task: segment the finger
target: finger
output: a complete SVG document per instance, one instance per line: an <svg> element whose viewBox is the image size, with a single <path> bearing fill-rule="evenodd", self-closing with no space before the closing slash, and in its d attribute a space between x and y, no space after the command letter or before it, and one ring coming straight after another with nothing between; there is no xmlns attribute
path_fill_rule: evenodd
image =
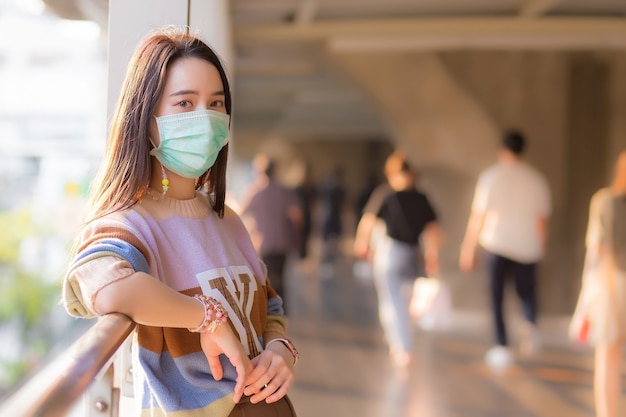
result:
<svg viewBox="0 0 626 417"><path fill-rule="evenodd" d="M249 382L252 378L248 378L248 382L245 389L244 392L247 395L252 395L260 392L264 389L266 389L268 385L271 380L271 377L264 373L261 377L257 378L252 382Z"/></svg>
<svg viewBox="0 0 626 417"><path fill-rule="evenodd" d="M247 380L247 370L245 364L242 363L235 367L237 372L236 385L235 384L233 399L235 403L238 403L244 393L246 378Z"/></svg>
<svg viewBox="0 0 626 417"><path fill-rule="evenodd" d="M266 377L263 379L261 379L252 384L246 386L244 393L246 395L253 396L251 395L257 394L268 388L269 381L270 380ZM260 381L264 381L262 380L268 381L268 382L264 383Z"/></svg>
<svg viewBox="0 0 626 417"><path fill-rule="evenodd" d="M215 380L221 380L223 376L223 369L220 361L218 356L210 356L212 357L207 357L210 369L213 376Z"/></svg>
<svg viewBox="0 0 626 417"><path fill-rule="evenodd" d="M270 379L267 373L268 368L263 366L258 366L253 368L251 372L247 375L246 384L248 386L254 386L258 388L262 386Z"/></svg>
<svg viewBox="0 0 626 417"><path fill-rule="evenodd" d="M260 390L250 397L250 401L253 403L257 403L262 401L271 395L276 391L277 387L276 385L271 383L271 380L270 383L266 384L263 385Z"/></svg>
<svg viewBox="0 0 626 417"><path fill-rule="evenodd" d="M246 386L251 386L257 383L257 387L261 387L271 379L268 373L271 363L271 359L268 354L264 351L258 356L252 359L250 363L254 366L251 372L250 372L246 381Z"/></svg>
<svg viewBox="0 0 626 417"><path fill-rule="evenodd" d="M286 380L275 390L268 392L270 394L265 399L266 403L273 403L279 400L285 396L288 392L292 384L292 380ZM268 389L270 388L268 384Z"/></svg>
<svg viewBox="0 0 626 417"><path fill-rule="evenodd" d="M261 390L250 398L250 401L255 403L264 400L269 403L277 401L285 395L286 395L294 380L293 375L288 372L282 372L278 374L275 374L267 384L264 384Z"/></svg>

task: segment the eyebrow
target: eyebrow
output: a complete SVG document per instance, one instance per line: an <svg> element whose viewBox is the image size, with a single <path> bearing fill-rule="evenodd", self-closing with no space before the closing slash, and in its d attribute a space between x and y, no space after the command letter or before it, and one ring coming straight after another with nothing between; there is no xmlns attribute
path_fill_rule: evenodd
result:
<svg viewBox="0 0 626 417"><path fill-rule="evenodd" d="M169 95L171 97L179 96L183 95L192 94L199 95L198 91L194 90L178 90ZM220 95L224 96L225 92L222 90L212 93L212 95Z"/></svg>

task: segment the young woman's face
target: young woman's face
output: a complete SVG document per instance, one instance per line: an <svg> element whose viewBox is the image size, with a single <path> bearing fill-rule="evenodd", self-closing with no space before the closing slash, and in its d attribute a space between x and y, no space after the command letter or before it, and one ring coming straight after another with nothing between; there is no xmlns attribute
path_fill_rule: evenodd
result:
<svg viewBox="0 0 626 417"><path fill-rule="evenodd" d="M226 113L224 88L217 68L209 62L200 58L190 57L179 59L171 64L169 68L163 93L158 102L154 116L160 116L208 109ZM150 137L157 147L160 143L156 122L154 118L150 126Z"/></svg>

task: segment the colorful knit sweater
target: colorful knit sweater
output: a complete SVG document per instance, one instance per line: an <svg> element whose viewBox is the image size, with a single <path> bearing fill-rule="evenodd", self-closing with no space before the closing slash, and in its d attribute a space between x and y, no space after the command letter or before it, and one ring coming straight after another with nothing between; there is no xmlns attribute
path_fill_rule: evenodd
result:
<svg viewBox="0 0 626 417"><path fill-rule="evenodd" d="M205 293L220 301L229 312L229 324L239 336L250 358L257 356L267 340L285 336L285 323L281 300L266 279L265 267L258 258L245 227L238 216L229 209L221 220L212 209L206 195L199 193L192 200L173 200L153 192L129 209L108 215L90 223L82 230L80 247L65 277L63 295L66 308L70 315L90 318L95 316L93 301L99 290L138 271L146 272L183 294ZM143 416L174 416L179 417L228 416L234 405L232 395L236 377L235 369L223 354L224 379L217 381L213 378L205 356L201 349L199 334L178 328L164 328L137 325L133 349L135 398Z"/></svg>

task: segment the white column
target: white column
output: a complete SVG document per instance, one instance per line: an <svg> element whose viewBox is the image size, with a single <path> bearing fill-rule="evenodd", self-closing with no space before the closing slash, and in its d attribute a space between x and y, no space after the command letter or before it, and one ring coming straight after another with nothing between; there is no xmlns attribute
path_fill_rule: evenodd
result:
<svg viewBox="0 0 626 417"><path fill-rule="evenodd" d="M128 62L138 42L151 30L167 24L188 25L189 0L110 0L109 5L108 56L108 87L107 114L111 116L120 91Z"/></svg>
<svg viewBox="0 0 626 417"><path fill-rule="evenodd" d="M229 75L229 81L232 82L234 63L233 64L234 55L231 19L229 8L229 0L189 0L190 5L189 24L191 32L198 31L204 41L206 41L219 55Z"/></svg>
<svg viewBox="0 0 626 417"><path fill-rule="evenodd" d="M192 32L197 31L201 38L210 44L216 51L222 60L229 74L229 79L232 83L233 71L233 48L231 28L231 18L227 0L110 0L109 7L109 29L108 112L110 116L117 99L128 62L136 45L150 30L167 24L188 25Z"/></svg>

